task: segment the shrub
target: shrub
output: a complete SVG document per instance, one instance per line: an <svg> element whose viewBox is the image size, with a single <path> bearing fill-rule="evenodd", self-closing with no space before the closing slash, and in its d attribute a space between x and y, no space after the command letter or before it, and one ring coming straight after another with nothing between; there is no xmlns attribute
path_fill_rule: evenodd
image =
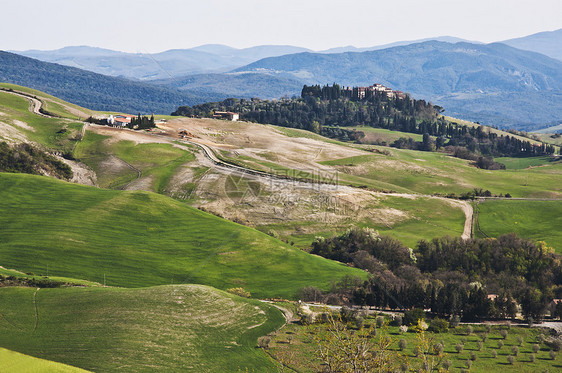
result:
<svg viewBox="0 0 562 373"><path fill-rule="evenodd" d="M413 310L406 311L404 314L403 322L405 325L412 326L418 325L418 322L424 320L425 316L425 313L423 309L411 309Z"/></svg>
<svg viewBox="0 0 562 373"><path fill-rule="evenodd" d="M459 343L460 344L457 344L456 343L455 348L457 352L458 353L460 354L463 350L464 349L464 345Z"/></svg>
<svg viewBox="0 0 562 373"><path fill-rule="evenodd" d="M557 338L558 339L545 340L545 344L555 351L559 351L562 350L562 340Z"/></svg>
<svg viewBox="0 0 562 373"><path fill-rule="evenodd" d="M514 356L518 356L519 350L520 349L516 346L513 346L512 349L512 353Z"/></svg>
<svg viewBox="0 0 562 373"><path fill-rule="evenodd" d="M258 347L265 349L267 349L268 348L271 341L271 338L268 336L263 336L265 337L260 337L258 340Z"/></svg>
<svg viewBox="0 0 562 373"><path fill-rule="evenodd" d="M466 334L469 335L473 333L473 327L470 325L468 325L466 329Z"/></svg>
<svg viewBox="0 0 562 373"><path fill-rule="evenodd" d="M250 292L249 292L244 289L240 287L238 288L233 288L227 289L227 292L241 297L250 298L251 296Z"/></svg>
<svg viewBox="0 0 562 373"><path fill-rule="evenodd" d="M402 326L403 320L402 316L400 315L395 315L391 324L398 327Z"/></svg>
<svg viewBox="0 0 562 373"><path fill-rule="evenodd" d="M536 357L534 353L533 352L530 356L530 362L534 363L536 359Z"/></svg>
<svg viewBox="0 0 562 373"><path fill-rule="evenodd" d="M512 357L511 355L507 357L507 362L511 365L513 365L515 360L513 356Z"/></svg>
<svg viewBox="0 0 562 373"><path fill-rule="evenodd" d="M380 328L384 326L384 321L385 321L383 316L378 316L376 319L376 324L377 328Z"/></svg>
<svg viewBox="0 0 562 373"><path fill-rule="evenodd" d="M364 318L360 316L357 316L355 320L355 324L358 329L362 329L364 325Z"/></svg>
<svg viewBox="0 0 562 373"><path fill-rule="evenodd" d="M443 354L444 346L442 344L438 343L433 346L433 351L434 355L439 355Z"/></svg>
<svg viewBox="0 0 562 373"><path fill-rule="evenodd" d="M466 364L467 368L470 369L472 365L473 361L469 359L470 360L467 360L465 364Z"/></svg>
<svg viewBox="0 0 562 373"><path fill-rule="evenodd" d="M404 339L400 339L398 343L398 344L400 351L402 351L407 348L407 341Z"/></svg>
<svg viewBox="0 0 562 373"><path fill-rule="evenodd" d="M493 358L497 358L497 351L496 350L492 350L492 356Z"/></svg>
<svg viewBox="0 0 562 373"><path fill-rule="evenodd" d="M483 347L483 343L482 341L478 341L477 344L477 350L480 351L481 351Z"/></svg>
<svg viewBox="0 0 562 373"><path fill-rule="evenodd" d="M477 356L475 352L473 350L470 354L470 360L475 361L477 358Z"/></svg>
<svg viewBox="0 0 562 373"><path fill-rule="evenodd" d="M501 349L503 347L504 343L502 340L498 340L498 348Z"/></svg>
<svg viewBox="0 0 562 373"><path fill-rule="evenodd" d="M486 342L486 341L488 337L488 333L486 332L487 333L483 333L481 336L482 342Z"/></svg>
<svg viewBox="0 0 562 373"><path fill-rule="evenodd" d="M436 318L431 321L427 330L436 333L445 333L448 331L449 327L449 322L443 319L437 318Z"/></svg>
<svg viewBox="0 0 562 373"><path fill-rule="evenodd" d="M486 333L490 333L492 328L493 327L489 324L486 324Z"/></svg>
<svg viewBox="0 0 562 373"><path fill-rule="evenodd" d="M523 340L522 336L518 336L517 339L518 345L521 346L522 346L523 342Z"/></svg>
<svg viewBox="0 0 562 373"><path fill-rule="evenodd" d="M460 322L460 317L457 315L452 315L449 322L451 328L454 328L458 326Z"/></svg>
<svg viewBox="0 0 562 373"><path fill-rule="evenodd" d="M340 317L342 321L342 322L346 323L347 322L355 322L358 312L355 310L351 309L347 307L342 307L340 310Z"/></svg>
<svg viewBox="0 0 562 373"><path fill-rule="evenodd" d="M300 323L303 325L309 325L313 323L314 319L313 315L310 313L308 314L304 314L300 316Z"/></svg>
<svg viewBox="0 0 562 373"><path fill-rule="evenodd" d="M508 331L506 330L501 330L500 333L501 337L505 340L506 339L508 335Z"/></svg>
<svg viewBox="0 0 562 373"><path fill-rule="evenodd" d="M408 326L404 325L403 325L399 327L399 332L404 333L408 331Z"/></svg>
<svg viewBox="0 0 562 373"><path fill-rule="evenodd" d="M553 360L555 360L556 356L556 353L554 351L550 351L549 354L550 358Z"/></svg>
<svg viewBox="0 0 562 373"><path fill-rule="evenodd" d="M532 349L533 353L538 353L540 349L540 345L536 344L533 344Z"/></svg>
<svg viewBox="0 0 562 373"><path fill-rule="evenodd" d="M414 356L417 357L420 355L421 351L420 347L416 346L413 351Z"/></svg>
<svg viewBox="0 0 562 373"><path fill-rule="evenodd" d="M542 334L537 335L537 339L536 337L538 343L540 344L544 343L545 339L545 336Z"/></svg>
<svg viewBox="0 0 562 373"><path fill-rule="evenodd" d="M446 360L444 361L443 361L442 365L444 369L448 371L449 369L452 365L452 361L450 360Z"/></svg>

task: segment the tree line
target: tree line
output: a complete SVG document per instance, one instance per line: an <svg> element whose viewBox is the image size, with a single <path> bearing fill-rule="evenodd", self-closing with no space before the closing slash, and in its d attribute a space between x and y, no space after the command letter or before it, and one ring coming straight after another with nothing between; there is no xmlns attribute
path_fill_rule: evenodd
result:
<svg viewBox="0 0 562 373"><path fill-rule="evenodd" d="M334 286L329 294L316 293L315 298L322 297L327 301L383 308L400 309L422 308L442 317L460 316L465 320L475 320L493 317L515 317L516 308L519 304L525 317L536 320L542 318L552 300L562 296L562 255L557 254L543 242L536 243L510 234L495 238L463 240L459 238L444 237L428 241L419 241L415 252L395 239L381 235L370 229L353 228L338 236L330 238L316 238L311 247L311 253L352 265L367 270L371 275L369 280L348 279ZM559 308L557 315L562 317L562 303Z"/></svg>
<svg viewBox="0 0 562 373"><path fill-rule="evenodd" d="M191 106L181 106L171 114L192 117L212 117L214 110L239 112L243 120L253 122L303 129L331 137L352 141L361 141L361 131L352 131L344 127L367 126L424 135L424 142L403 139L396 141L392 146L421 150L432 151L447 147L461 147L468 150L471 154L490 157L499 156L530 156L555 154L555 146L544 144L538 144L509 135L499 135L481 126L469 126L446 120L441 114L444 109L423 100L412 99L408 94L390 97L384 92L366 90L364 97L348 93L337 84L322 86L316 85L303 87L300 98L273 100L253 99L249 100L232 98L219 102L214 102Z"/></svg>

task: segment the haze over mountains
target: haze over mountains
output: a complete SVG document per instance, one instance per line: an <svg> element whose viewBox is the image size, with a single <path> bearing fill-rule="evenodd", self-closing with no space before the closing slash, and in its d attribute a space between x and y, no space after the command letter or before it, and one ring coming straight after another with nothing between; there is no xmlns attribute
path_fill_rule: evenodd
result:
<svg viewBox="0 0 562 373"><path fill-rule="evenodd" d="M68 47L53 51L41 51L33 50L17 53L41 60L80 68L102 74L139 80L144 90L157 89L157 98L165 93L174 97L168 104L162 103L158 110L166 110L179 102L191 104L231 97L271 99L299 94L303 84L338 84L365 86L376 82L410 93L415 97L429 100L444 107L447 114L487 124L524 129L533 129L559 123L562 119L562 41L562 29L491 44L464 41L458 38L446 37L400 42L367 48L341 47L318 52L299 47L270 45L241 49L215 44L186 49L176 49L154 54L127 53L92 47ZM35 76L29 82L9 75L4 67L4 76L0 75L0 79L45 90L71 101L81 98L71 90L80 90L84 87L67 87L68 92L49 90L48 77ZM44 65L42 70L53 68L60 74L62 66L52 65L48 68ZM79 70L65 70L77 76ZM108 110L106 105L92 108ZM124 104L121 94L116 102ZM156 106L152 104L145 107L153 110ZM76 102L88 106L85 101Z"/></svg>
<svg viewBox="0 0 562 373"><path fill-rule="evenodd" d="M75 46L49 51L31 50L18 52L12 51L15 53L47 62L51 62L83 69L106 75L142 80L174 78L192 74L225 72L256 61L263 58L310 51L304 48L289 46L259 46L243 49L237 49L222 45L209 44L189 49L174 49L155 54L143 53L128 53L99 48L84 46Z"/></svg>

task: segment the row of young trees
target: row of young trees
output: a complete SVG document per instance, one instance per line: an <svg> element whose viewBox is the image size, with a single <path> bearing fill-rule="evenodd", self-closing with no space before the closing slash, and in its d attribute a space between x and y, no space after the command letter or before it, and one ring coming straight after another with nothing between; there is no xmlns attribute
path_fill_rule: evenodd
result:
<svg viewBox="0 0 562 373"><path fill-rule="evenodd" d="M149 117L145 116L141 116L141 114L137 114L139 115L136 117L131 118L131 122L128 126L128 128L134 129L135 128L140 130L145 129L154 128L155 124L154 115L152 115Z"/></svg>
<svg viewBox="0 0 562 373"><path fill-rule="evenodd" d="M362 125L424 135L429 139L423 142L405 141L397 141L393 146L430 151L437 150L446 146L467 148L471 153L483 156L529 156L554 154L556 147L542 143L538 145L530 141L507 135L500 135L481 126L472 127L446 120L441 114L442 108L425 101L412 99L409 95L389 97L383 92L366 91L367 95L361 99L346 95L338 84L331 86L304 86L300 98L276 100L244 99L229 99L219 102L180 107L171 115L178 115L194 117L211 117L215 110L239 112L243 120L260 123L304 129L330 137L335 137L343 140L360 141L361 136L343 128Z"/></svg>
<svg viewBox="0 0 562 373"><path fill-rule="evenodd" d="M319 238L312 243L311 253L350 264L368 271L373 275L368 281L347 280L335 286L328 298L353 304L396 309L423 308L442 316L459 315L468 320L492 317L514 317L516 302L522 307L522 312L529 318L540 319L553 298L559 298L562 293L562 257L544 244L522 239L513 234L502 236L496 239L473 239L465 240L449 237L419 242L415 253L393 238L378 235L375 231L368 229L351 229L341 235L329 239ZM494 294L495 299L488 298L488 294Z"/></svg>

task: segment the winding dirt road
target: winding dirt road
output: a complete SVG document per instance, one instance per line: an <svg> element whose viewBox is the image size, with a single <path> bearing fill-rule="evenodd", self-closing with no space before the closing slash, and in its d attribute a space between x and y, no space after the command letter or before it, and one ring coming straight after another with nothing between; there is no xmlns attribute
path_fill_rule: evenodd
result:
<svg viewBox="0 0 562 373"><path fill-rule="evenodd" d="M244 167L223 161L217 157L214 150L208 145L194 140L180 140L180 141L200 148L207 159L211 161L215 167L231 173L234 172L243 176L263 181L269 182L273 179L277 182L288 183L295 188L329 192L348 189L351 191L358 189L350 186L343 186L332 183L326 183L319 180L307 180L294 178L286 175L273 174ZM472 237L473 227L473 209L471 204L467 201L455 200L431 195L402 193L389 193L377 192L375 193L397 197L412 198L426 198L439 199L444 201L455 207L461 208L465 215L465 222L463 232L461 236L462 239L468 239ZM30 102L29 111L37 115L50 118L50 116L41 112L42 101L33 96L20 92L1 89L2 91L25 98ZM157 134L150 135L166 139L166 143L174 141L170 137ZM129 164L126 165L138 173L137 179L141 177L141 172ZM82 128L82 139L84 136L86 126Z"/></svg>
<svg viewBox="0 0 562 373"><path fill-rule="evenodd" d="M7 90L2 88L1 91L7 93L18 96L24 98L29 101L30 104L29 111L35 114L43 117L52 118L52 116L45 114L41 112L42 104L40 100L33 96L28 94L16 91Z"/></svg>
<svg viewBox="0 0 562 373"><path fill-rule="evenodd" d="M301 179L291 178L290 176L280 175L254 170L226 162L217 157L214 150L208 145L191 139L192 140L181 140L181 141L198 147L202 150L204 155L208 159L216 166L257 178L275 179L281 182L289 182L293 187L326 191L342 190L343 189L356 190L357 188L326 183L319 181L309 181ZM470 202L466 201L421 194L407 193L392 193L376 192L376 194L380 194L397 197L412 198L429 198L442 200L449 204L462 210L465 216L465 222L461 238L466 240L472 237L473 229L473 217L474 211Z"/></svg>

